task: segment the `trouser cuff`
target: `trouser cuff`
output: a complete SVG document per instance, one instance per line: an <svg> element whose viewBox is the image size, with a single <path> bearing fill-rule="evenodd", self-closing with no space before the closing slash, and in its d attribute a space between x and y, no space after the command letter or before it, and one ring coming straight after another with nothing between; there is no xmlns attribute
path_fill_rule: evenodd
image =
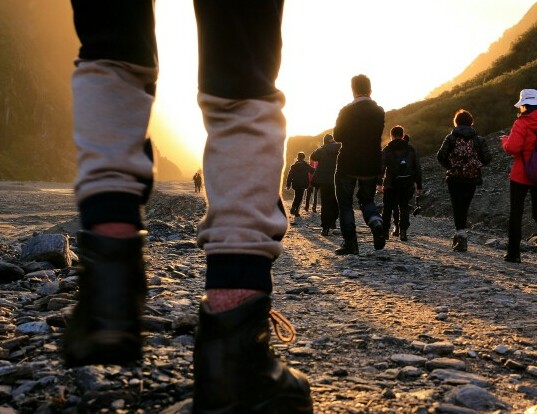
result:
<svg viewBox="0 0 537 414"><path fill-rule="evenodd" d="M272 291L272 281L271 270L273 261L267 257L261 256L242 254L216 254L207 256L206 289L247 289L264 291L270 294Z"/></svg>
<svg viewBox="0 0 537 414"><path fill-rule="evenodd" d="M107 192L91 195L80 202L79 207L81 222L83 229L91 229L93 225L104 223L126 223L133 224L139 229L143 229L142 219L140 209L142 202L140 196L123 192Z"/></svg>

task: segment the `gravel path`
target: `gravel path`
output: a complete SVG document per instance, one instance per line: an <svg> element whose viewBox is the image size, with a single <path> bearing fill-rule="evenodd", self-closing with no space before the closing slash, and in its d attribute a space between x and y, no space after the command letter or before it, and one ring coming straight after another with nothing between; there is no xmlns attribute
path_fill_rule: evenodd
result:
<svg viewBox="0 0 537 414"><path fill-rule="evenodd" d="M319 214L305 212L300 220L294 220L284 241L285 251L274 267L274 306L291 320L299 338L292 344L273 343L275 351L283 360L307 373L311 381L316 413L525 413L537 413L537 273L537 247L525 244L521 264L510 264L502 261L506 239L501 233L480 227L470 232L468 253L451 252L452 223L448 218L416 216L412 219L408 243L390 239L383 251L374 251L369 231L358 216L360 256L337 257L333 253L342 239L337 229L329 237L322 237ZM204 200L193 192L192 183L160 183L148 209L148 278L150 287L144 322L146 333L146 352L143 362L133 367L98 366L64 370L58 355L65 314L73 307L76 291L76 267L54 267L44 262L34 263L21 260L21 249L36 234L66 233L75 254L76 214L69 185L0 182L0 278L4 264L20 268L24 273L16 280L0 284L0 414L25 413L143 413L188 414L192 387L191 364L197 305L203 292L204 255L195 245L195 225L204 212Z"/></svg>

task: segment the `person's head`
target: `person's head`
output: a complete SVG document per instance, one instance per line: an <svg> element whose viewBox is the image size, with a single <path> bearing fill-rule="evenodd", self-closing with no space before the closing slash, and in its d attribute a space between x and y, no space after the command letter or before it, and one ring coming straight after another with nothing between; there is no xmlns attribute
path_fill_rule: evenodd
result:
<svg viewBox="0 0 537 414"><path fill-rule="evenodd" d="M523 89L520 93L520 98L518 102L513 105L518 108L522 114L531 107L537 106L537 89Z"/></svg>
<svg viewBox="0 0 537 414"><path fill-rule="evenodd" d="M395 126L390 129L390 136L392 140L399 139L403 139L404 135L404 130L402 126L398 125Z"/></svg>
<svg viewBox="0 0 537 414"><path fill-rule="evenodd" d="M408 134L404 134L403 139L405 142L409 142L410 138L410 136Z"/></svg>
<svg viewBox="0 0 537 414"><path fill-rule="evenodd" d="M354 97L361 96L370 96L371 92L371 81L366 75L360 74L361 75L354 76L351 80L351 86Z"/></svg>
<svg viewBox="0 0 537 414"><path fill-rule="evenodd" d="M333 142L334 140L333 136L330 134L326 134L323 139L323 144L327 144Z"/></svg>
<svg viewBox="0 0 537 414"><path fill-rule="evenodd" d="M297 156L297 160L300 161L304 161L306 156L304 152L298 152Z"/></svg>
<svg viewBox="0 0 537 414"><path fill-rule="evenodd" d="M456 126L472 126L474 122L473 115L472 117L471 113L463 109L459 109L455 114L453 121L455 127Z"/></svg>

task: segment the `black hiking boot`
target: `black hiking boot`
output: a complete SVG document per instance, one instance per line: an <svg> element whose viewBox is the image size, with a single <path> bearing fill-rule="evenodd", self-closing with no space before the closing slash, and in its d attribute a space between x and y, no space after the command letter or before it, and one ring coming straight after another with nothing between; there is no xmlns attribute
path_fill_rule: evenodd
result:
<svg viewBox="0 0 537 414"><path fill-rule="evenodd" d="M302 373L285 365L274 356L269 345L270 334L269 317L273 321L276 333L281 339L289 341L294 338L294 330L285 318L271 310L271 300L267 295L251 300L234 309L220 313L211 313L206 302L202 301L199 314L199 323L194 354L194 381L193 414L313 414L313 408L308 381ZM285 328L291 335L283 339L280 324L288 324Z"/></svg>
<svg viewBox="0 0 537 414"><path fill-rule="evenodd" d="M373 239L374 245L375 250L380 250L384 248L386 242L383 221L380 219L376 219L370 223L370 227L373 235Z"/></svg>
<svg viewBox="0 0 537 414"><path fill-rule="evenodd" d="M335 251L336 255L347 255L351 254L354 255L358 255L359 253L358 244L356 240L352 241L344 241L341 246L340 248Z"/></svg>
<svg viewBox="0 0 537 414"><path fill-rule="evenodd" d="M68 318L66 331L63 340L63 357L67 367L95 364L106 364L125 365L140 359L142 355L142 343L140 318L142 313L147 289L143 261L143 235L141 231L136 237L121 239L103 236L89 231L81 231L78 235L79 254L81 266L79 277L79 301L75 308L72 317Z"/></svg>
<svg viewBox="0 0 537 414"><path fill-rule="evenodd" d="M467 250L467 236L456 234L453 239L453 243L452 247L454 251L461 252L466 252Z"/></svg>
<svg viewBox="0 0 537 414"><path fill-rule="evenodd" d="M504 257L504 261L514 263L521 263L521 258L520 253L516 254L517 253L506 253Z"/></svg>
<svg viewBox="0 0 537 414"><path fill-rule="evenodd" d="M401 229L400 232L400 241L406 241L408 240L407 231L406 229Z"/></svg>

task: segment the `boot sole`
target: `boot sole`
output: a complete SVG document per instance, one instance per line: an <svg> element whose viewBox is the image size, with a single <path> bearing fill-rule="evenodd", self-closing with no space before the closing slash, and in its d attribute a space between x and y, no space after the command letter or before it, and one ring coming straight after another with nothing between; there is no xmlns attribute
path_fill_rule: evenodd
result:
<svg viewBox="0 0 537 414"><path fill-rule="evenodd" d="M125 366L142 359L142 342L141 338L125 332L117 331L98 331L93 333L85 338L81 338L76 341L66 341L63 352L66 368L88 365L116 365Z"/></svg>

